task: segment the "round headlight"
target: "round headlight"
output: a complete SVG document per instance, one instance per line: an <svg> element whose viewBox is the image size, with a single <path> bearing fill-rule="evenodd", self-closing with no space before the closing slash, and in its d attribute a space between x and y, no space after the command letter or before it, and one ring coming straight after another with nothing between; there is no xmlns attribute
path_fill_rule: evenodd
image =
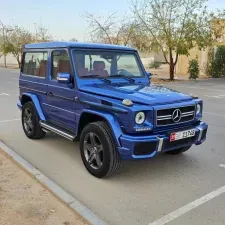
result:
<svg viewBox="0 0 225 225"><path fill-rule="evenodd" d="M196 115L200 113L201 111L201 105L199 104L197 104L196 109Z"/></svg>
<svg viewBox="0 0 225 225"><path fill-rule="evenodd" d="M143 112L138 112L135 117L135 120L136 124L140 124L139 125L143 123L145 120L145 113Z"/></svg>

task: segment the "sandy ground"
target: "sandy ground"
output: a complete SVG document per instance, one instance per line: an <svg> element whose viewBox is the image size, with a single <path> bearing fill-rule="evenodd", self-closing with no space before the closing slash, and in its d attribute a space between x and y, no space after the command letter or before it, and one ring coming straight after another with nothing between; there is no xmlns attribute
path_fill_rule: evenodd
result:
<svg viewBox="0 0 225 225"><path fill-rule="evenodd" d="M4 154L0 148L0 225L69 225L85 225L89 224L82 219L82 218L61 202L46 189L34 179L19 167Z"/></svg>

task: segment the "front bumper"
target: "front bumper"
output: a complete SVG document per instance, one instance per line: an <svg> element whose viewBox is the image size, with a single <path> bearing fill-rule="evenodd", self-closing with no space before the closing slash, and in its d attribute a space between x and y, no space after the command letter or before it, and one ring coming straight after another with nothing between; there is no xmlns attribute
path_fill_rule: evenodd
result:
<svg viewBox="0 0 225 225"><path fill-rule="evenodd" d="M156 153L169 151L184 147L194 145L192 144L199 145L202 143L206 140L206 135L208 127L207 123L201 122L198 125L183 129L183 130L194 129L195 129L195 136L190 138L182 139L177 141L171 142L169 140L169 135L165 133L165 134L156 135L134 136L123 134L120 138L121 147L118 148L119 152L122 159L137 159L150 158L158 154ZM178 130L174 130L177 132L178 131L182 131L182 128Z"/></svg>

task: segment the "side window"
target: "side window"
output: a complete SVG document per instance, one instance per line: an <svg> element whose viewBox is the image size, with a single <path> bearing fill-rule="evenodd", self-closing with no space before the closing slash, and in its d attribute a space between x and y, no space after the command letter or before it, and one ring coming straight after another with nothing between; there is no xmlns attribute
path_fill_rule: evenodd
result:
<svg viewBox="0 0 225 225"><path fill-rule="evenodd" d="M56 80L57 78L57 74L60 73L70 73L71 75L71 71L69 57L67 51L63 50L56 50L52 52L52 79Z"/></svg>
<svg viewBox="0 0 225 225"><path fill-rule="evenodd" d="M22 70L21 70L23 74L28 75L39 77L46 77L47 69L48 52L26 52L24 55L23 65L22 66Z"/></svg>

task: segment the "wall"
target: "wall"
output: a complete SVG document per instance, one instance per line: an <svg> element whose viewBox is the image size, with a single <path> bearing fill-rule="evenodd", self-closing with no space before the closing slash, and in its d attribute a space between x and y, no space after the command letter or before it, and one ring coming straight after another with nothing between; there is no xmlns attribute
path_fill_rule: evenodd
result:
<svg viewBox="0 0 225 225"><path fill-rule="evenodd" d="M204 67L207 62L208 58L208 47L205 51L201 51L197 49L199 48L194 48L189 51L190 55L189 57L185 56L180 56L178 60L178 65L177 63L176 70L177 74L187 74L188 65L188 61L197 57L198 55L198 59L200 68L200 75L205 75ZM211 22L212 38L213 36L214 41L212 46L225 45L225 20L223 19L216 19Z"/></svg>
<svg viewBox="0 0 225 225"><path fill-rule="evenodd" d="M201 50L203 51L198 50L198 48L194 48L189 51L189 55L188 57L183 55L179 56L178 61L176 68L176 74L185 75L189 73L187 72L188 68L189 60L194 59L197 57L200 69L200 75L205 75L205 73L204 69L208 59L208 48L205 50Z"/></svg>
<svg viewBox="0 0 225 225"><path fill-rule="evenodd" d="M148 68L150 63L155 62L161 62L165 63L165 59L162 52L158 52L144 53L141 52L139 53L143 64L145 68Z"/></svg>
<svg viewBox="0 0 225 225"><path fill-rule="evenodd" d="M8 54L6 58L6 61L8 65L14 66L18 66L16 58L11 54ZM1 56L0 59L0 66L3 66L4 64L4 56Z"/></svg>

